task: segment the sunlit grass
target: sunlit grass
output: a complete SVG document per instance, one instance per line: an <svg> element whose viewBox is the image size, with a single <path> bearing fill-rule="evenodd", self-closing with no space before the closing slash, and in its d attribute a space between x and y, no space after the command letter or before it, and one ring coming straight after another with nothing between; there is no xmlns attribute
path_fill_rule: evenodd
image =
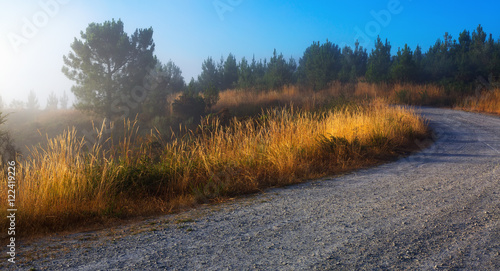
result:
<svg viewBox="0 0 500 271"><path fill-rule="evenodd" d="M122 218L170 212L179 207L259 191L267 187L292 184L310 178L337 173L353 168L366 166L380 161L380 157L393 156L416 140L425 136L426 126L421 118L407 109L389 106L377 100L369 104L339 107L335 110L318 113L292 107L266 110L257 117L240 121L233 119L230 125L225 127L211 123L205 123L198 134L192 133L166 141L164 136L154 133L142 138L137 135L137 124L132 121L126 121L122 140L111 148L103 146L109 143L103 137L88 150L85 139L78 139L75 129L48 140L46 147L34 147L18 166L16 203L18 209L19 227L25 235L62 230L86 223L95 223L117 217ZM0 201L7 203L7 185L0 187ZM7 181L4 174L0 179L4 185ZM2 221L6 223L6 214L2 212Z"/></svg>
<svg viewBox="0 0 500 271"><path fill-rule="evenodd" d="M496 89L483 91L480 95L466 98L462 103L458 104L457 108L474 111L493 113L500 114L500 89L498 88Z"/></svg>
<svg viewBox="0 0 500 271"><path fill-rule="evenodd" d="M260 108L267 108L292 104L296 107L306 110L314 110L321 107L342 106L343 104L358 100L381 98L385 99L388 103L397 104L416 105L449 106L453 104L458 97L452 97L448 95L443 87L430 84L423 85L407 83L383 83L375 84L362 81L354 83L342 83L335 81L330 83L328 87L319 91L313 91L312 89L302 88L296 85L285 86L278 90L266 91L249 91L234 89L220 92L220 100L214 108L214 112L224 108L229 108L231 112L238 116L254 115L260 112Z"/></svg>

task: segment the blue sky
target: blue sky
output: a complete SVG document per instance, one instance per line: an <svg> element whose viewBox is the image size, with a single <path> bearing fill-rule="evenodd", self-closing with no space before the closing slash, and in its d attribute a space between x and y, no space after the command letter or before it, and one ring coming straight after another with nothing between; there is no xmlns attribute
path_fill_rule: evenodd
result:
<svg viewBox="0 0 500 271"><path fill-rule="evenodd" d="M7 104L13 99L26 100L30 90L35 90L43 107L50 91L60 95L65 91L71 96L70 90L72 83L61 74L62 56L68 53L73 39L92 22L100 23L113 19L123 19L127 33L131 34L135 29L153 27L157 56L164 63L171 59L181 68L186 81L200 73L202 61L211 55L216 60L233 52L239 61L242 57L251 58L254 54L257 59L269 58L275 48L287 57L293 57L298 61L307 47L314 41L323 42L327 39L337 44L353 46L357 37L370 51L377 35L390 41L394 53L406 43L413 49L419 44L425 51L448 31L455 39L463 29L473 31L479 24L497 40L500 36L500 22L498 18L500 4L496 1L438 1L416 0L346 1L312 1L208 0L124 1L112 0L105 1L89 0L54 0L18 1L0 0L0 95ZM35 31L26 32L26 26L30 22Z"/></svg>

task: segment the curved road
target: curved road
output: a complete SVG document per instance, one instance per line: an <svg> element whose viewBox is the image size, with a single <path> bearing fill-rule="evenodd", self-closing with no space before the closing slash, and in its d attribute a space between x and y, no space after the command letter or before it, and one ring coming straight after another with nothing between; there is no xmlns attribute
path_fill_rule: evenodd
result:
<svg viewBox="0 0 500 271"><path fill-rule="evenodd" d="M262 194L215 206L208 206L177 215L167 216L136 224L99 232L84 233L49 239L21 248L20 268L79 270L141 269L152 270L164 269L173 270L329 270L333 269L350 270L368 269L415 270L500 270L500 118L478 114L443 109L421 108L421 112L427 118L436 134L436 143L419 153L396 162L334 178L328 178L290 187L268 190ZM4 260L0 267L7 267Z"/></svg>

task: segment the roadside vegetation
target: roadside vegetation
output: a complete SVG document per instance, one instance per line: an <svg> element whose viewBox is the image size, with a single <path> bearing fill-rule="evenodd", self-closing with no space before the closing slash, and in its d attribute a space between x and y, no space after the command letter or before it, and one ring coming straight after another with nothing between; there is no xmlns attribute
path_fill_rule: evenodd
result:
<svg viewBox="0 0 500 271"><path fill-rule="evenodd" d="M233 54L215 61L210 57L203 61L201 74L186 85L180 68L171 61L164 64L154 55L153 29L139 29L129 36L124 30L123 22L112 20L101 24L93 23L70 46L72 51L64 57L63 73L74 82L73 93L76 98L74 109L67 109L68 97L50 96L45 110L40 110L35 92L31 92L27 102L13 101L7 110L0 107L0 112L13 112L5 123L4 115L0 115L0 146L11 152L2 150L2 160L16 159L16 198L21 236L44 234L123 219L172 212L201 203L223 201L236 196L261 191L268 187L288 185L312 178L339 173L387 161L416 150L429 135L425 122L408 105L444 106L495 113L499 113L500 97L497 84L500 66L500 41L487 36L480 25L472 33L464 30L456 41L447 33L425 52L418 45L414 51L406 45L392 57L390 43L379 38L370 54L356 42L354 48L338 46L330 42L313 42L298 61L286 57L274 50L269 60L242 59L238 62ZM7 203L7 185L0 188L0 201ZM8 223L5 208L0 213L2 223ZM7 183L6 174L0 176L0 182ZM13 138L21 151L14 149Z"/></svg>
<svg viewBox="0 0 500 271"><path fill-rule="evenodd" d="M456 108L470 111L491 113L496 114L500 114L500 88L496 88L494 89L490 89L484 90L476 96L467 97L461 101L457 104Z"/></svg>
<svg viewBox="0 0 500 271"><path fill-rule="evenodd" d="M180 137L172 135L169 140L163 140L164 136L154 132L146 136L137 136L137 122L126 120L123 138L108 148L104 144L112 138L103 138L89 150L85 150L85 139L78 138L76 130L70 130L61 135L50 139L46 147L33 147L17 168L17 179L19 228L26 234L45 233L67 229L77 225L97 223L111 219L165 213L198 203L224 200L239 195L260 191L267 187L289 185L309 178L313 178L374 164L405 153L415 144L415 140L424 139L427 131L422 119L410 111L397 107L391 107L377 100L369 103L353 104L315 113L292 107L277 108L264 111L255 118L240 120L233 118L228 126L218 125L217 120L201 124L199 133L189 132ZM6 187L1 187L2 200L6 200Z"/></svg>

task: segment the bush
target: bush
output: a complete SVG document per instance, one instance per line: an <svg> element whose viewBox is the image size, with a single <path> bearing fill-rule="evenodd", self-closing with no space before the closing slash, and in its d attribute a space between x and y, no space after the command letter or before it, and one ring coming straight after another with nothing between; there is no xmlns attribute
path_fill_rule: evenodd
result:
<svg viewBox="0 0 500 271"><path fill-rule="evenodd" d="M182 119L185 120L199 118L204 115L206 106L206 102L202 97L197 94L190 93L185 91L179 98L174 101L172 105L174 113Z"/></svg>
<svg viewBox="0 0 500 271"><path fill-rule="evenodd" d="M219 91L215 86L211 85L205 90L204 95L204 101L206 105L207 108L210 109L218 102L220 97L219 95Z"/></svg>

